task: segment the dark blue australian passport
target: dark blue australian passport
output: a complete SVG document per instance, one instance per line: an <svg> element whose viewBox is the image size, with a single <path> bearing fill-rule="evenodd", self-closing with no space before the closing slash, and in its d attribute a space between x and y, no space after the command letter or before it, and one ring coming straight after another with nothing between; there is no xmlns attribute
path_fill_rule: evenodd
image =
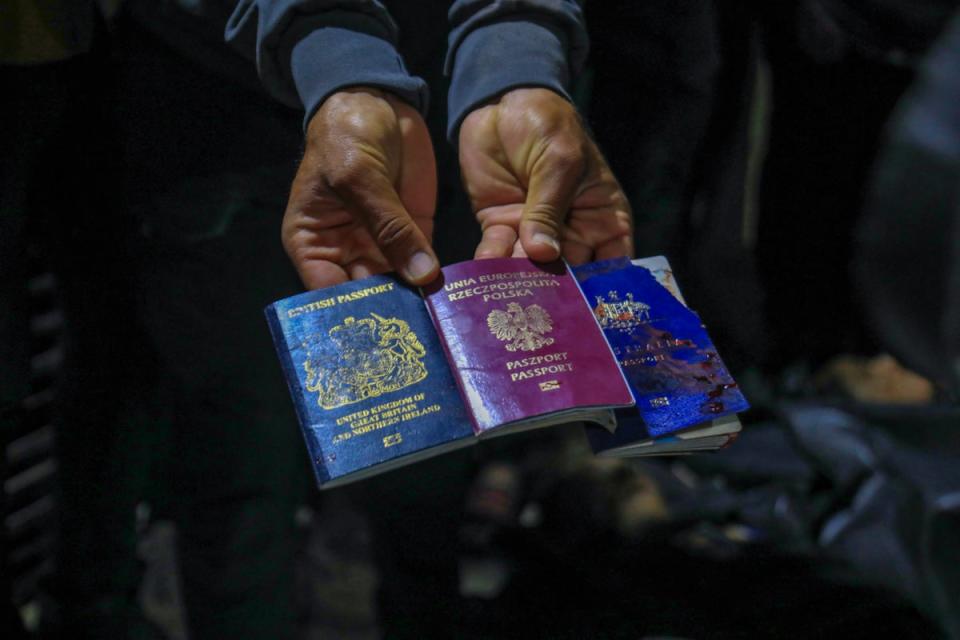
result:
<svg viewBox="0 0 960 640"><path fill-rule="evenodd" d="M274 302L265 311L320 486L330 487L473 443L471 420L460 397L429 314L418 291L388 276L375 276L329 289L313 291Z"/></svg>
<svg viewBox="0 0 960 640"><path fill-rule="evenodd" d="M665 258L659 257L634 261L625 258L593 263L574 268L575 275L624 372L636 402L636 407L617 411L618 429L613 435L588 430L595 451L635 448L631 455L646 455L657 451L674 452L715 448L732 440L740 429L734 413L746 410L749 406L718 354L699 317L682 302Z"/></svg>

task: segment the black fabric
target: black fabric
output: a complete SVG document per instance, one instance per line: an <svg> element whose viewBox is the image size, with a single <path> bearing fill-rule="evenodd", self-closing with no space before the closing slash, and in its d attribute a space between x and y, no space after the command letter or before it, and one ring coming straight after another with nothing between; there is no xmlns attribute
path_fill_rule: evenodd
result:
<svg viewBox="0 0 960 640"><path fill-rule="evenodd" d="M889 130L888 144L879 160L864 219L858 231L857 272L871 316L886 344L903 362L960 396L960 201L960 120L955 116L956 98L960 89L960 19L956 20L925 64L922 78L904 99Z"/></svg>
<svg viewBox="0 0 960 640"><path fill-rule="evenodd" d="M956 0L801 0L800 5L803 18L800 24L802 29L818 31L822 34L831 31L845 44L867 55L883 56L904 61L915 59L929 48L944 27L957 6ZM811 46L823 41L815 38L808 41Z"/></svg>
<svg viewBox="0 0 960 640"><path fill-rule="evenodd" d="M863 196L885 122L913 76L909 70L893 67L852 53L835 62L819 63L804 53L782 24L773 23L765 33L772 77L770 134L759 197L760 216L757 240L758 265L766 297L766 317L771 329L773 349L769 360L781 364L804 358L815 366L838 353L871 353L879 349L875 339L862 322L862 311L850 277L854 230L863 202Z"/></svg>
<svg viewBox="0 0 960 640"><path fill-rule="evenodd" d="M523 463L520 522L502 527L493 538L497 558L510 577L506 589L493 601L472 603L465 637L633 638L651 636L695 638L938 638L955 636L960 605L955 592L960 566L955 562L960 508L960 446L933 453L907 445L898 437L921 429L949 437L960 416L955 408L949 421L928 420L921 414L872 410L867 418L855 407L833 407L814 403L782 407L778 419L748 426L735 446L715 454L617 464L609 460L580 461L549 455L545 441ZM624 529L620 524L625 513L645 518L642 526Z"/></svg>
<svg viewBox="0 0 960 640"><path fill-rule="evenodd" d="M107 53L100 45L91 52L62 63L0 70L4 85L12 89L10 98L3 101L4 139L14 143L5 151L1 217L6 231L20 229L12 236L0 233L13 250L4 253L0 277L7 285L1 291L3 314L14 321L0 337L3 346L29 354L25 272L26 246L36 246L36 263L56 274L59 306L64 316L62 375L57 379L56 450L60 478L112 479L118 468L116 457L124 431L118 427L147 384L152 354L142 348L142 327L133 319L132 260L123 239L130 234L129 220L121 213L116 186L119 155L109 96L112 89ZM102 482L60 482L58 494L60 543L55 563L60 570L48 586L71 612L86 611L77 633L118 634L135 616L136 565L132 532L133 504L126 493L101 491ZM29 387L29 363L16 357L0 359L4 391L22 395ZM99 553L103 563L84 564ZM101 590L87 589L93 583Z"/></svg>
<svg viewBox="0 0 960 640"><path fill-rule="evenodd" d="M690 499L700 507L699 515L715 521L737 520L764 531L774 547L812 560L846 584L868 585L897 593L934 620L954 638L960 631L960 601L952 589L960 578L960 564L954 562L960 531L960 447L953 429L960 421L960 408L944 408L941 412L903 411L808 403L781 407L780 421L749 427L735 447L714 456L697 457L690 464L703 478L724 477L726 486L705 491L724 495L724 500L701 495ZM915 431L926 431L938 444L935 450L908 445ZM769 459L776 459L781 467L772 473Z"/></svg>
<svg viewBox="0 0 960 640"><path fill-rule="evenodd" d="M692 307L701 314L718 344L724 344L724 358L736 369L760 360L766 348L760 305L761 296L750 253L742 247L744 191L749 146L748 129L757 51L753 16L739 3L702 2L698 0L639 2L613 0L586 4L591 40L592 91L586 118L633 206L636 252L638 256L665 254L670 259Z"/></svg>
<svg viewBox="0 0 960 640"><path fill-rule="evenodd" d="M915 3L884 0L798 0L794 2L605 2L586 5L594 45L591 61L594 90L588 119L634 207L638 255L664 253L671 259L690 304L699 311L735 370L763 362L774 372L798 360L814 367L839 352L869 353L881 349L871 325L864 322L862 305L850 277L856 225L885 122L914 75L913 65L933 41L956 2L935 0ZM758 201L751 202L747 172L750 151L764 151ZM749 117L757 106L770 115L766 147L749 137L765 129ZM753 227L744 225L745 206L757 204L755 249L746 244ZM759 77L758 63L770 71Z"/></svg>

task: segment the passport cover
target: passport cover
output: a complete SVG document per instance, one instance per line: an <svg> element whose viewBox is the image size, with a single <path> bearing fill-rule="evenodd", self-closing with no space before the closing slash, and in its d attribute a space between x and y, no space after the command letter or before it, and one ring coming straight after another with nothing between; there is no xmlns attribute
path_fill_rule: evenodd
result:
<svg viewBox="0 0 960 640"><path fill-rule="evenodd" d="M568 412L589 407L605 408L630 406L634 401L614 356L566 263L539 264L519 257L467 261L443 268L440 277L425 290L425 296L478 435L502 425L558 412Z"/></svg>
<svg viewBox="0 0 960 640"><path fill-rule="evenodd" d="M265 311L319 484L329 486L344 478L381 465L402 464L472 442L473 436L468 417L427 310L419 293L390 276L376 276L330 288L308 292L273 303Z"/></svg>
<svg viewBox="0 0 960 640"><path fill-rule="evenodd" d="M681 302L645 268L623 258L574 267L574 273L625 373L636 402L636 408L618 411L618 431L613 435L591 432L591 440L595 448L608 449L641 439L661 438L690 427L746 410L749 406L719 356L698 316Z"/></svg>

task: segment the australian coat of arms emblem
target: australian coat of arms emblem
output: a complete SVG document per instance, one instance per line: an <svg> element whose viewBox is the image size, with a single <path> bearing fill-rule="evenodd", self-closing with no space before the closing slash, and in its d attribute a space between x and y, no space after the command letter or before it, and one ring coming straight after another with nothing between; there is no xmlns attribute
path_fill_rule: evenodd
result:
<svg viewBox="0 0 960 640"><path fill-rule="evenodd" d="M306 387L311 392L319 392L318 403L325 409L331 409L373 398L410 386L428 377L423 361L425 349L407 322L394 318L385 318L371 312L370 317L357 320L353 317L346 317L343 323L330 329L328 335L335 348L329 349L330 343L324 340L322 353L312 354L303 364L307 374Z"/></svg>
<svg viewBox="0 0 960 640"><path fill-rule="evenodd" d="M519 303L508 303L506 310L492 310L487 317L487 324L490 331L499 340L508 342L505 347L509 352L522 351L533 351L554 343L554 338L544 336L552 330L552 321L547 311L535 303L524 308Z"/></svg>
<svg viewBox="0 0 960 640"><path fill-rule="evenodd" d="M626 300L621 300L617 291L609 291L606 301L603 296L596 296L596 305L594 309L594 313L601 327L605 329L614 329L625 330L639 325L650 320L650 306L642 302L633 300L633 293L626 293Z"/></svg>

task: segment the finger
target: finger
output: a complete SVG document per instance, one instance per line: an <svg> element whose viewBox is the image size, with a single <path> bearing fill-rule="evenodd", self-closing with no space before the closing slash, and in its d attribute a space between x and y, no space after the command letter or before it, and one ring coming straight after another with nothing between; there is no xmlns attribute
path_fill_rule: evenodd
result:
<svg viewBox="0 0 960 640"><path fill-rule="evenodd" d="M633 243L632 226L626 214L622 212L611 212L607 210L591 211L574 210L566 230L564 245L564 256L570 263L581 258L583 250L576 247L585 247L592 255L587 259L602 260L613 258L633 256Z"/></svg>
<svg viewBox="0 0 960 640"><path fill-rule="evenodd" d="M320 289L345 282L350 279L346 271L338 265L332 262L324 260L313 260L307 259L293 262L302 281L308 290Z"/></svg>
<svg viewBox="0 0 960 640"><path fill-rule="evenodd" d="M418 112L407 104L397 100L393 104L398 117L403 141L401 153L399 182L397 190L401 200L417 225L428 240L432 237L434 216L436 208L437 186L437 170L433 147L428 130Z"/></svg>
<svg viewBox="0 0 960 640"><path fill-rule="evenodd" d="M331 185L354 215L364 223L374 241L392 268L399 272L404 279L415 285L424 285L433 280L439 272L439 264L423 232L417 226L404 206L389 179L379 171L366 171L362 175Z"/></svg>
<svg viewBox="0 0 960 640"><path fill-rule="evenodd" d="M351 280L355 280L381 274L390 271L390 266L384 262L365 258L360 258L346 265L346 271Z"/></svg>
<svg viewBox="0 0 960 640"><path fill-rule="evenodd" d="M284 249L306 288L312 290L341 283L348 279L346 272L339 266L341 250L329 247L327 243L318 241L317 233L298 223L303 219L289 209L284 215L281 232L281 241Z"/></svg>
<svg viewBox="0 0 960 640"><path fill-rule="evenodd" d="M634 255L634 248L632 235L623 235L612 239L600 245L596 248L594 260L604 260L622 257L628 257L632 258Z"/></svg>
<svg viewBox="0 0 960 640"><path fill-rule="evenodd" d="M592 248L580 242L566 241L562 243L562 254L565 260L572 265L580 265L591 261L594 256L594 252Z"/></svg>
<svg viewBox="0 0 960 640"><path fill-rule="evenodd" d="M539 261L548 261L558 258L561 253L560 241L561 235L560 231L584 174L585 162L581 145L554 140L550 142L534 165L531 175L525 204L519 228L519 235L522 246L531 259Z"/></svg>
<svg viewBox="0 0 960 640"><path fill-rule="evenodd" d="M512 255L518 236L516 230L507 225L497 224L499 225L491 225L484 229L481 240L477 247L475 254L475 258L480 259L490 258L509 257Z"/></svg>

